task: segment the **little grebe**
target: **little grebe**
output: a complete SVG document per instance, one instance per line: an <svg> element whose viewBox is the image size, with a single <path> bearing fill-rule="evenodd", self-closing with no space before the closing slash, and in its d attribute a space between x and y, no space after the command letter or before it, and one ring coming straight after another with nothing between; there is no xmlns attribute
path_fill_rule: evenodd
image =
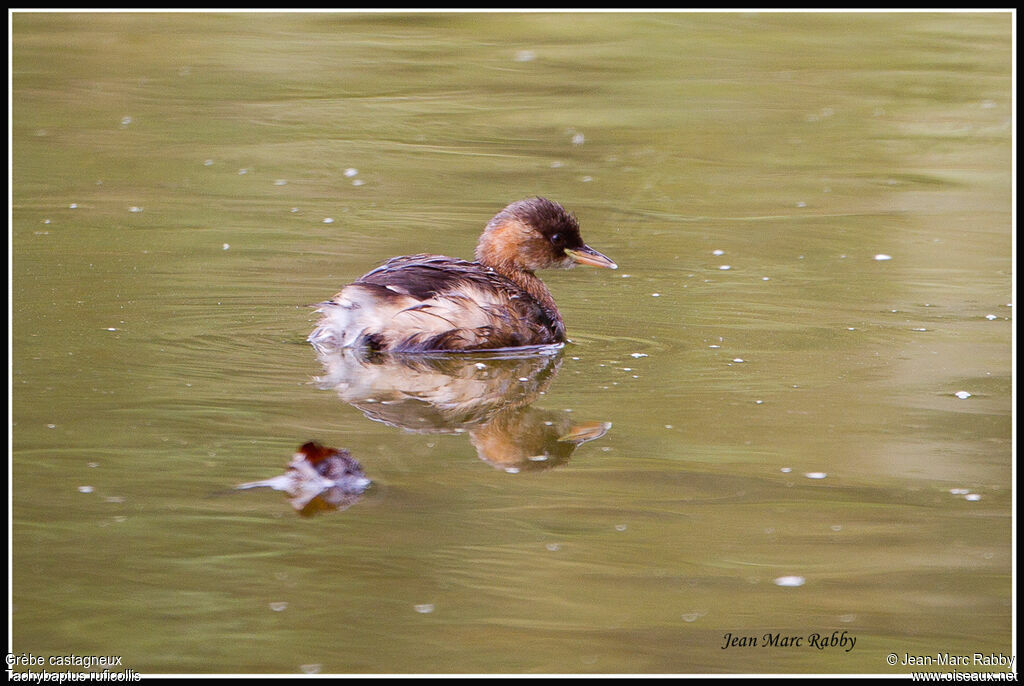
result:
<svg viewBox="0 0 1024 686"><path fill-rule="evenodd" d="M560 344L566 341L564 322L549 291L534 271L546 268L571 268L577 263L616 269L616 263L583 243L576 218L557 203L540 197L514 202L490 219L475 250L475 262L437 255L421 254L393 258L343 289L332 300L317 305L323 316L308 340L320 348L358 347L381 352L422 352L467 351Z"/></svg>

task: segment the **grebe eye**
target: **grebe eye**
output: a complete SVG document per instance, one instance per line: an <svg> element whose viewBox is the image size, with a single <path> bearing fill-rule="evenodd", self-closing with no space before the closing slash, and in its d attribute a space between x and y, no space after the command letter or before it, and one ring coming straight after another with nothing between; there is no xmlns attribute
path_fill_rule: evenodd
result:
<svg viewBox="0 0 1024 686"><path fill-rule="evenodd" d="M554 246L560 246L563 242L562 236L557 233L550 236L550 240Z"/></svg>

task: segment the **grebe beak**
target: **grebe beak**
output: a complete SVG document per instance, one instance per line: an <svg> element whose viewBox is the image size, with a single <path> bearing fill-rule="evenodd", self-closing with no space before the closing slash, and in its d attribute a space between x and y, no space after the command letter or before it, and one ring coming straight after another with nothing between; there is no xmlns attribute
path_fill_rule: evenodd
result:
<svg viewBox="0 0 1024 686"><path fill-rule="evenodd" d="M582 247L574 249L565 248L565 253L577 263L598 267L613 269L617 269L617 264L606 256L584 244Z"/></svg>

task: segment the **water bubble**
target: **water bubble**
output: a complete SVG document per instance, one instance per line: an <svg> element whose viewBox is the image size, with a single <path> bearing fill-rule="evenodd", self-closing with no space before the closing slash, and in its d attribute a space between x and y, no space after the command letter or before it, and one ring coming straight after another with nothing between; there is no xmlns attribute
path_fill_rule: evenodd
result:
<svg viewBox="0 0 1024 686"><path fill-rule="evenodd" d="M345 177L349 177L350 178L355 176L358 174L358 170L354 168L346 168L343 173Z"/></svg>
<svg viewBox="0 0 1024 686"><path fill-rule="evenodd" d="M805 477L811 479L823 479L827 477L827 474L823 472L809 472L804 474Z"/></svg>
<svg viewBox="0 0 1024 686"><path fill-rule="evenodd" d="M82 493L86 494L94 492L94 486L84 485L83 486L79 486L77 490Z"/></svg>
<svg viewBox="0 0 1024 686"><path fill-rule="evenodd" d="M513 59L517 62L528 62L532 61L536 58L536 54L530 50L521 50L516 52Z"/></svg>
<svg viewBox="0 0 1024 686"><path fill-rule="evenodd" d="M885 254L876 254L873 259L877 261L885 261L890 260L893 258L889 255Z"/></svg>
<svg viewBox="0 0 1024 686"><path fill-rule="evenodd" d="M972 397L972 394L966 391L960 390L962 391L957 391L954 395L959 398L962 399L966 399Z"/></svg>
<svg viewBox="0 0 1024 686"><path fill-rule="evenodd" d="M322 220L322 223L329 224L333 223L334 219L330 217L327 217Z"/></svg>
<svg viewBox="0 0 1024 686"><path fill-rule="evenodd" d="M414 605L414 610L418 613L425 614L433 612L435 608L434 604L425 603L427 604L418 604Z"/></svg>
<svg viewBox="0 0 1024 686"><path fill-rule="evenodd" d="M288 603L283 601L278 601L269 603L270 609L276 612L280 612L284 610L288 607Z"/></svg>
<svg viewBox="0 0 1024 686"><path fill-rule="evenodd" d="M575 133L572 137L571 141L573 145L582 145L585 141L584 134L580 133Z"/></svg>
<svg viewBox="0 0 1024 686"><path fill-rule="evenodd" d="M782 586L794 588L799 586L803 586L805 581L803 576L779 576L775 581L775 586Z"/></svg>
<svg viewBox="0 0 1024 686"><path fill-rule="evenodd" d="M797 587L802 586L805 582L805 578L801 576L783 576L775 579L774 583L779 586L786 587Z"/></svg>

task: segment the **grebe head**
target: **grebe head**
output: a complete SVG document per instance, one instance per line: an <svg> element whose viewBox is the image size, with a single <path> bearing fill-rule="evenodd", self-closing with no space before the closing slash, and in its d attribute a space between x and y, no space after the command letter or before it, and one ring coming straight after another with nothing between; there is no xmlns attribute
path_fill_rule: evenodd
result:
<svg viewBox="0 0 1024 686"><path fill-rule="evenodd" d="M476 260L482 264L503 271L532 271L549 268L571 268L578 263L617 270L617 265L607 257L586 245L581 238L578 220L559 204L544 198L537 197L512 203L496 215L488 224L476 248Z"/></svg>

